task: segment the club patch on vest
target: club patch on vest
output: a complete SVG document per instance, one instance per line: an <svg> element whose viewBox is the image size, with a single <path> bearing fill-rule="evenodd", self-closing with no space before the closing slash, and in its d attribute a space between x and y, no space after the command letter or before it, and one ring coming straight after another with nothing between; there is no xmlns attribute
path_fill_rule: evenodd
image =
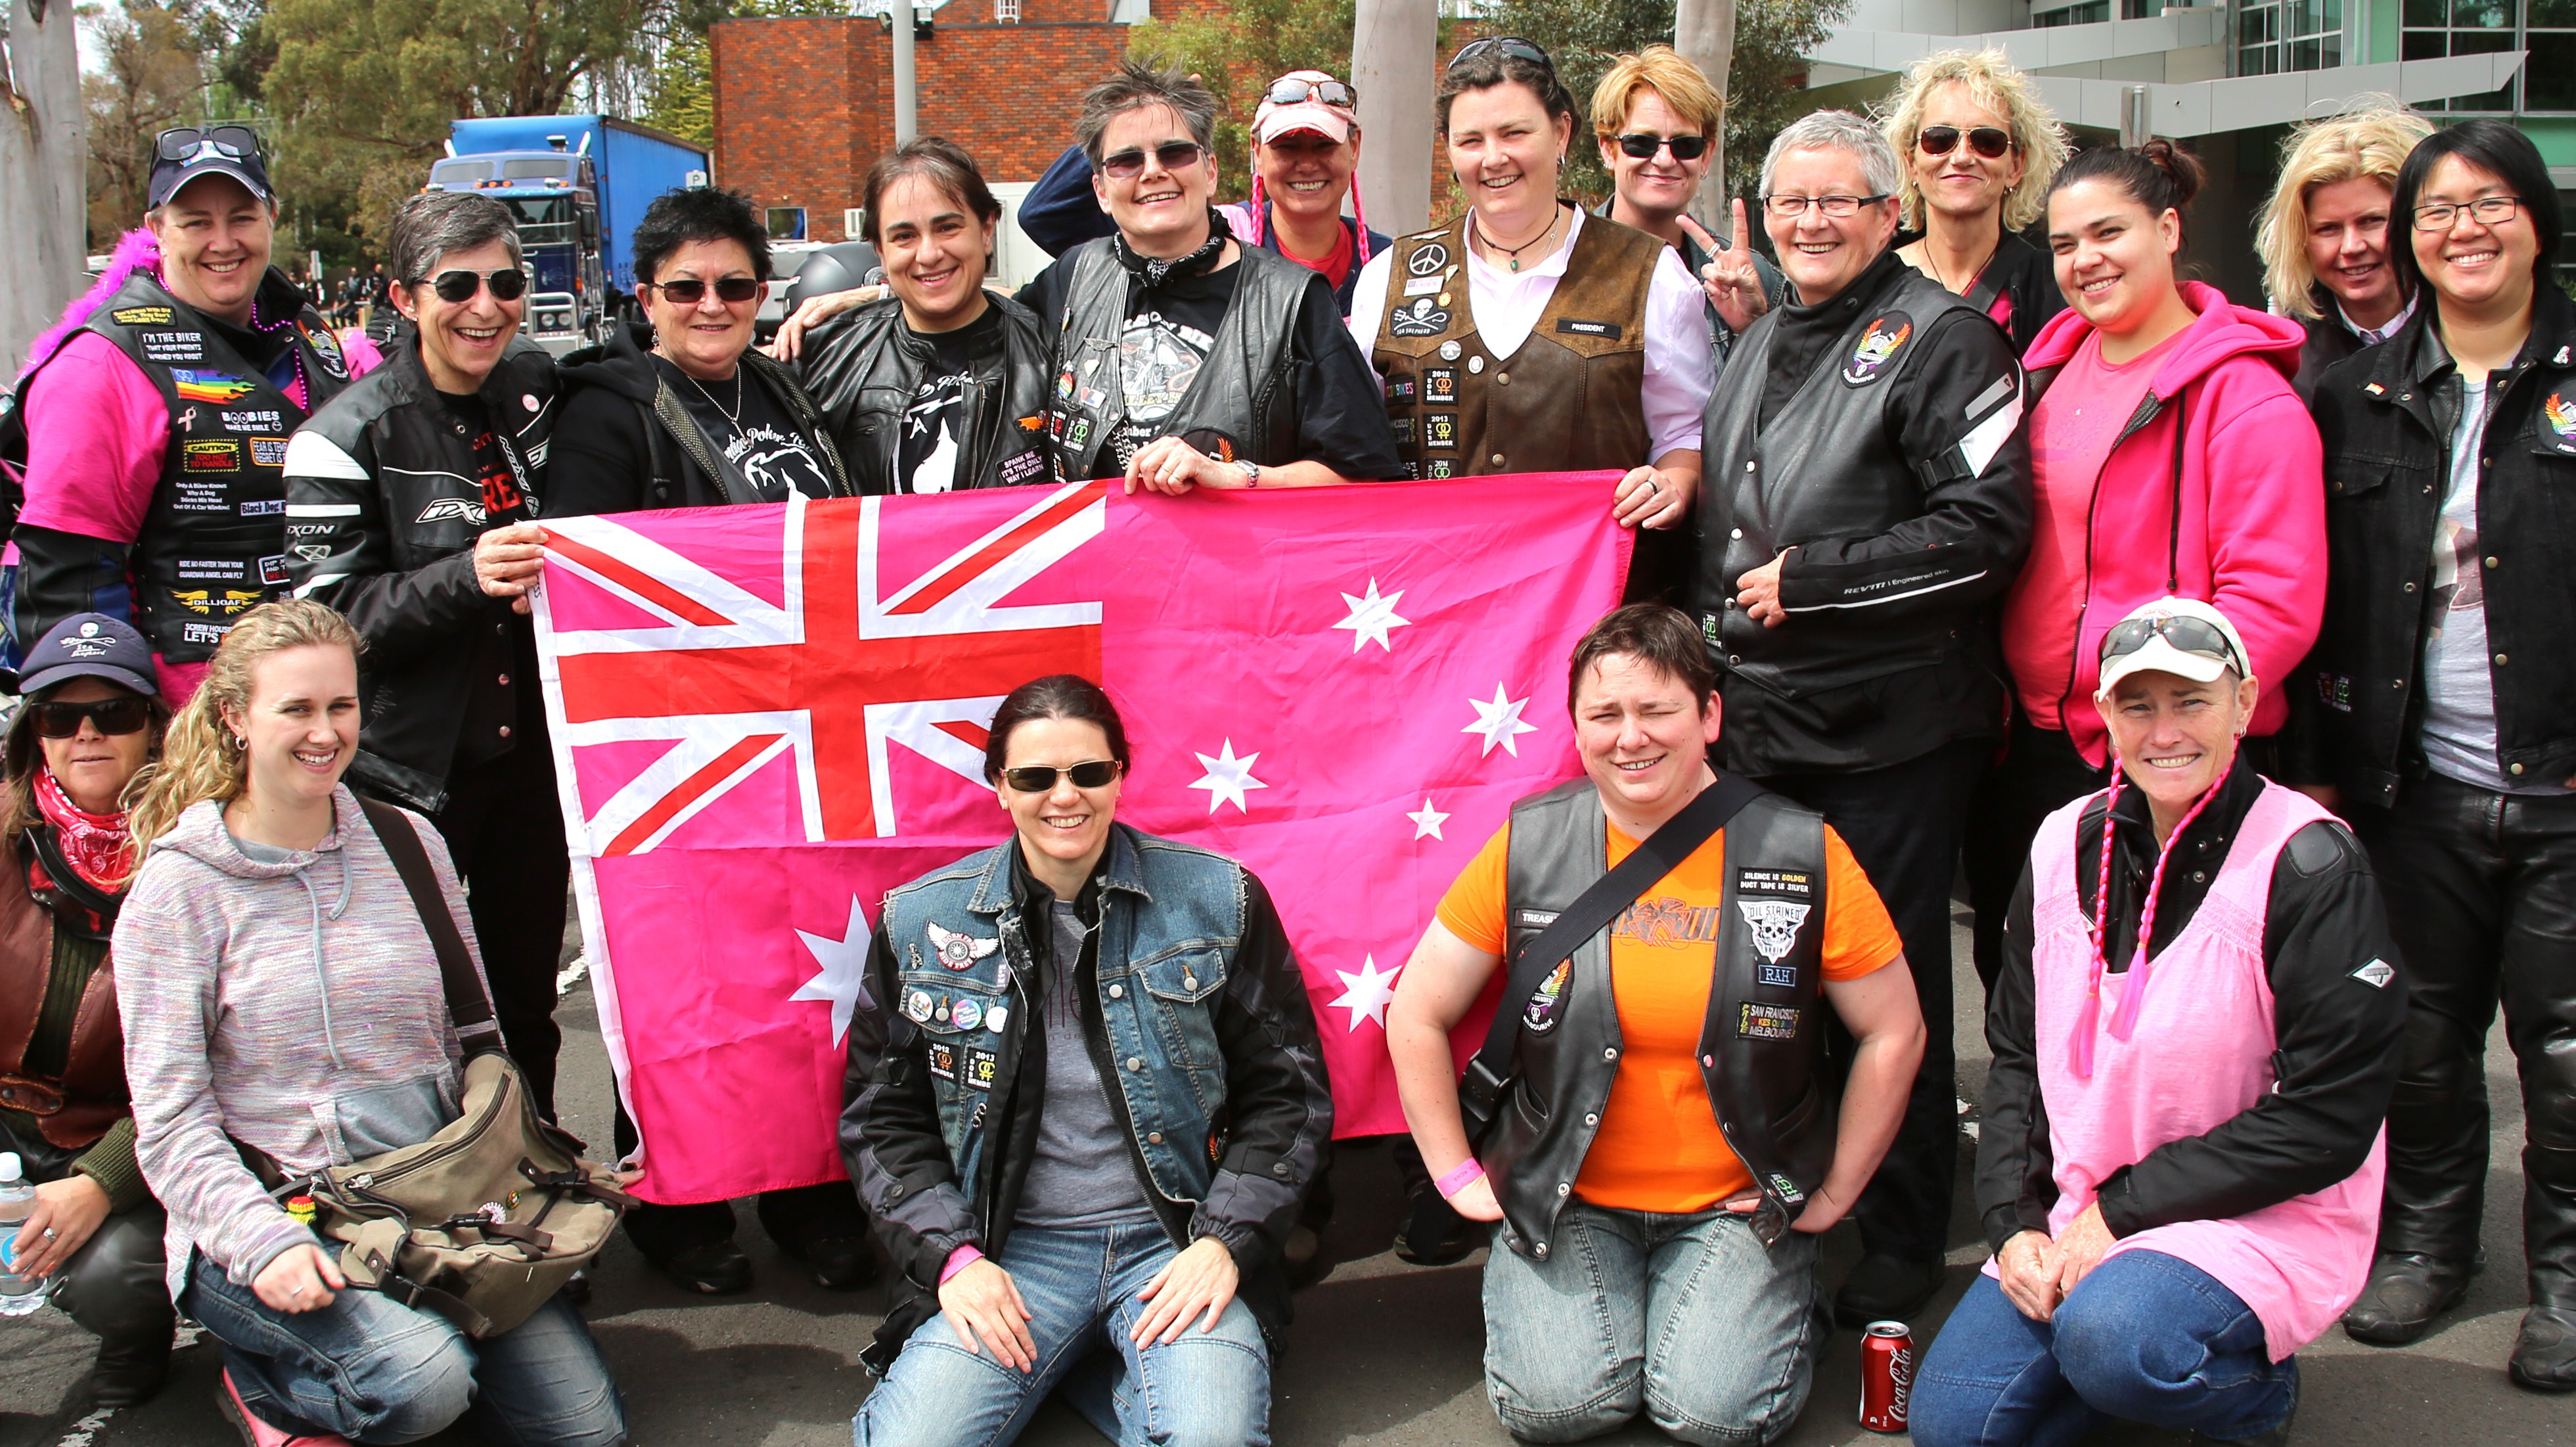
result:
<svg viewBox="0 0 2576 1447"><path fill-rule="evenodd" d="M316 360L326 374L336 379L346 380L347 375L346 364L336 339L327 329L319 331L308 330L299 324L298 329L314 353Z"/></svg>
<svg viewBox="0 0 2576 1447"><path fill-rule="evenodd" d="M2377 988L2384 989L2395 976L2395 969L2382 959L2374 958L2351 973L2351 977Z"/></svg>
<svg viewBox="0 0 2576 1447"><path fill-rule="evenodd" d="M1424 402L1434 406L1456 405L1457 400L1457 371L1453 368L1429 368L1424 372Z"/></svg>
<svg viewBox="0 0 2576 1447"><path fill-rule="evenodd" d="M227 438L193 440L183 443L183 470L190 472L234 472L241 470L243 453L240 442Z"/></svg>
<svg viewBox="0 0 2576 1447"><path fill-rule="evenodd" d="M1389 418L1394 444L1400 448L1408 448L1413 445L1415 434L1415 418L1410 415L1402 415Z"/></svg>
<svg viewBox="0 0 2576 1447"><path fill-rule="evenodd" d="M252 462L257 467L283 469L288 439L281 436L253 436L248 439Z"/></svg>
<svg viewBox="0 0 2576 1447"><path fill-rule="evenodd" d="M146 331L137 334L138 343L147 360L158 363L191 363L205 360L204 335L199 331Z"/></svg>
<svg viewBox="0 0 2576 1447"><path fill-rule="evenodd" d="M2559 392L2552 392L2544 401L2542 410L2544 418L2555 437L2556 445L2561 452L2576 453L2576 408L2571 408Z"/></svg>
<svg viewBox="0 0 2576 1447"><path fill-rule="evenodd" d="M225 431L237 433L275 433L285 429L281 413L273 409L253 409L249 410L224 410L218 416Z"/></svg>
<svg viewBox="0 0 2576 1447"><path fill-rule="evenodd" d="M1890 311L1871 321L1841 371L1842 381L1853 387L1867 385L1879 376L1910 338L1912 330L1910 317L1902 311Z"/></svg>
<svg viewBox="0 0 2576 1447"><path fill-rule="evenodd" d="M1433 480L1444 480L1454 477L1456 464L1451 460L1434 460L1425 465L1423 476Z"/></svg>
<svg viewBox="0 0 2576 1447"><path fill-rule="evenodd" d="M221 406L238 400L255 390L255 385L247 379L217 370L204 370L173 367L171 373L177 395L183 400Z"/></svg>
<svg viewBox="0 0 2576 1447"><path fill-rule="evenodd" d="M1001 462L999 472L1004 485L1016 485L1035 481L1045 466L1043 455L1035 450L1018 454Z"/></svg>
<svg viewBox="0 0 2576 1447"><path fill-rule="evenodd" d="M288 559L283 553L261 557L256 564L259 581L268 586L281 587L290 581Z"/></svg>
<svg viewBox="0 0 2576 1447"><path fill-rule="evenodd" d="M1391 335L1402 338L1435 337L1448 329L1452 319L1450 312L1439 307L1432 297L1423 296L1389 314L1388 325Z"/></svg>
<svg viewBox="0 0 2576 1447"><path fill-rule="evenodd" d="M1413 405L1419 397L1419 383L1415 377L1408 375L1390 375L1384 383L1384 399L1389 407L1407 407Z"/></svg>
<svg viewBox="0 0 2576 1447"><path fill-rule="evenodd" d="M1435 275L1448 263L1450 255L1445 245L1439 241L1431 241L1415 249L1407 261L1407 271L1413 277L1423 277Z"/></svg>
<svg viewBox="0 0 2576 1447"><path fill-rule="evenodd" d="M1552 1031L1562 1018L1563 999L1570 980L1571 958L1560 962L1531 995L1523 1010L1524 1027L1532 1034L1543 1034Z"/></svg>
<svg viewBox="0 0 2576 1447"><path fill-rule="evenodd" d="M232 589L196 589L192 590L170 590L169 597L180 607L202 616L235 617L260 603L262 596L261 592Z"/></svg>
<svg viewBox="0 0 2576 1447"><path fill-rule="evenodd" d="M1806 1193L1799 1189L1794 1182L1784 1175L1776 1172L1769 1175L1769 1182L1772 1190L1786 1206L1795 1206L1806 1201Z"/></svg>
<svg viewBox="0 0 2576 1447"><path fill-rule="evenodd" d="M1455 450L1459 445L1457 427L1458 415L1454 413L1433 413L1425 415L1423 444L1425 448Z"/></svg>
<svg viewBox="0 0 2576 1447"><path fill-rule="evenodd" d="M954 1082L957 1077L957 1047L953 1042L942 1040L931 1040L925 1050L927 1066L931 1074L937 1078Z"/></svg>
<svg viewBox="0 0 2576 1447"><path fill-rule="evenodd" d="M166 306L149 305L117 309L110 312L111 319L120 325L135 326L169 325L174 321L173 309Z"/></svg>
<svg viewBox="0 0 2576 1447"><path fill-rule="evenodd" d="M998 1072L998 1055L994 1050L985 1047L969 1046L963 1052L963 1067L964 1083L971 1088L988 1092L993 1088Z"/></svg>
<svg viewBox="0 0 2576 1447"><path fill-rule="evenodd" d="M1797 1007L1769 1005L1745 1001L1740 1007L1738 1039L1782 1041L1794 1040L1797 1036L1803 1012Z"/></svg>
<svg viewBox="0 0 2576 1447"><path fill-rule="evenodd" d="M1753 946L1762 963L1757 978L1761 984L1795 986L1795 968L1781 964L1796 946L1798 933L1813 907L1814 880L1807 871L1748 867L1735 871L1735 894L1739 912L1752 935Z"/></svg>
<svg viewBox="0 0 2576 1447"><path fill-rule="evenodd" d="M925 924L926 934L941 965L952 970L964 970L997 951L1000 946L999 937L988 939L948 931L933 923Z"/></svg>
<svg viewBox="0 0 2576 1447"><path fill-rule="evenodd" d="M1616 340L1623 336L1623 328L1620 324L1606 321L1560 318L1555 329L1561 334L1574 334Z"/></svg>

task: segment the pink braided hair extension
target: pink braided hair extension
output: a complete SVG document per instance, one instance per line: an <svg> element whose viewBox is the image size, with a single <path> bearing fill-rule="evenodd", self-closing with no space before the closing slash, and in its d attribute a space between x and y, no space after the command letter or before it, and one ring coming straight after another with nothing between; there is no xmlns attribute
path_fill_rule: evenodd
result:
<svg viewBox="0 0 2576 1447"><path fill-rule="evenodd" d="M2087 997L2073 1031L2071 1065L2077 1078L2090 1079L2094 1062L2094 1040L2099 1024L2099 997L2107 966L2105 944L2108 921L2108 891L2115 840L2115 806L2125 775L2115 751L2112 781L2105 793L2105 820L2090 939L2091 951ZM2131 1037L2149 975L2149 951L2163 877L2173 848L2225 784L2234 767L2234 759L2179 822L2160 849L2143 906L2136 950L2121 1003L2109 1027L2114 1037L2124 1041Z"/></svg>

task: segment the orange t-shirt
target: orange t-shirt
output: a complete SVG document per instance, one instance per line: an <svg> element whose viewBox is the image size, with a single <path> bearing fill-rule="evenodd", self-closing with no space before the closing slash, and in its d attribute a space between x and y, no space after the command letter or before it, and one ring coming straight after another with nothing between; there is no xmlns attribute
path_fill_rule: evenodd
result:
<svg viewBox="0 0 2576 1447"><path fill-rule="evenodd" d="M1696 1055L1712 983L1723 889L1724 831L1719 832L1617 918L1611 928L1610 972L1624 1051L1603 1117L1575 1184L1576 1194L1599 1207L1682 1214L1703 1210L1752 1186L1751 1177L1720 1132ZM1898 958L1902 943L1878 895L1838 834L1826 829L1827 892L1822 964L1826 981L1848 981L1868 975ZM1494 834L1441 900L1436 917L1465 943L1498 956L1506 951L1508 823ZM1638 842L1607 825L1607 867L1617 867Z"/></svg>

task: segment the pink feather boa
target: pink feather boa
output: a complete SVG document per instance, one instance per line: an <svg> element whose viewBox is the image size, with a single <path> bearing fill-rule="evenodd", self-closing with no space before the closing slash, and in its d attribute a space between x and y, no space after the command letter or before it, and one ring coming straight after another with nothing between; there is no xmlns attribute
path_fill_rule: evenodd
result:
<svg viewBox="0 0 2576 1447"><path fill-rule="evenodd" d="M66 309L60 321L37 339L20 374L22 378L51 356L138 271L151 270L157 277L160 256L155 238L147 228L137 228L122 235L104 272L85 294L73 301Z"/></svg>

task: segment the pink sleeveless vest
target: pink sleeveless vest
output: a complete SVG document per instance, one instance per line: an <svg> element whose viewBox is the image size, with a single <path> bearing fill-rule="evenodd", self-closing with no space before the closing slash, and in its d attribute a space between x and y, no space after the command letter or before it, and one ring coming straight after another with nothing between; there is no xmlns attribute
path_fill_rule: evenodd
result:
<svg viewBox="0 0 2576 1447"><path fill-rule="evenodd" d="M2107 1028L2121 996L2142 975L2134 955L2128 973L2105 976L2090 1078L2075 1076L2070 1041L2085 1002L2091 958L2089 927L2080 904L2094 886L2077 878L2076 832L2089 795L2052 814L2032 846L2037 1077L2048 1116L2059 1200L2049 1216L2052 1235L2094 1201L2100 1181L2174 1140L2203 1134L2253 1106L2273 1085L2274 1005L2261 956L2270 881L2278 855L2298 828L2330 815L2303 795L2267 781L2206 897L2178 937L2153 958L2131 1038L2120 1040ZM2117 1242L2109 1253L2152 1249L2185 1260L2223 1283L2260 1316L2272 1360L2283 1360L2322 1334L2358 1296L2373 1256L2385 1166L2384 1128L2360 1170L2334 1186L2233 1219L2179 1222L2142 1231Z"/></svg>

